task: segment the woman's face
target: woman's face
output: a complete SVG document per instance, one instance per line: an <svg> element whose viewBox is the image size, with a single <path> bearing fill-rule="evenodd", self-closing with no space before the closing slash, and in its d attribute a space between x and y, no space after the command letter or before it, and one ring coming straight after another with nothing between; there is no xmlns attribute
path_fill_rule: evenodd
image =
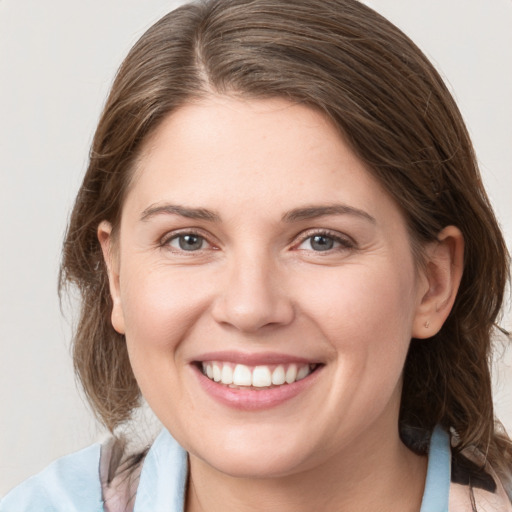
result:
<svg viewBox="0 0 512 512"><path fill-rule="evenodd" d="M191 454L209 466L231 475L260 476L283 475L311 468L363 447L374 447L390 436L396 437L401 385L401 374L409 344L418 323L418 308L429 284L415 267L403 214L327 120L315 110L281 100L244 101L215 96L184 107L168 117L147 143L123 208L119 236L113 248L110 276L114 307L112 318L115 329L125 334L133 370L146 400L164 425ZM99 232L105 248L109 245L109 226L103 223Z"/></svg>

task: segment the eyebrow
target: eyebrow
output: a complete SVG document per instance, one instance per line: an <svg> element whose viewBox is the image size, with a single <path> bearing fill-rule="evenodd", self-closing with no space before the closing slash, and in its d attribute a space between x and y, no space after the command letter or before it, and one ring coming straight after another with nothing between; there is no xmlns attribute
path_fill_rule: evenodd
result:
<svg viewBox="0 0 512 512"><path fill-rule="evenodd" d="M372 224L376 224L376 219L366 212L357 208L342 204L333 204L331 205L315 205L293 209L282 216L282 221L288 223L313 219L324 216L335 215L352 215L371 222ZM140 220L145 222L155 216L163 214L172 215L176 215L191 219L202 220L213 222L220 222L221 218L219 214L211 210L203 208L195 208L165 203L161 205L151 205L142 212Z"/></svg>
<svg viewBox="0 0 512 512"><path fill-rule="evenodd" d="M142 212L140 219L142 221L146 221L155 216L163 214L172 215L176 215L191 219L204 220L214 222L220 222L220 215L210 210L202 208L194 208L170 204L164 204L162 205L151 205Z"/></svg>
<svg viewBox="0 0 512 512"><path fill-rule="evenodd" d="M294 209L284 214L282 218L283 222L293 222L312 219L324 216L333 215L351 215L359 217L372 223L372 224L376 224L376 219L366 212L357 208L342 204L333 204L331 205L315 205Z"/></svg>

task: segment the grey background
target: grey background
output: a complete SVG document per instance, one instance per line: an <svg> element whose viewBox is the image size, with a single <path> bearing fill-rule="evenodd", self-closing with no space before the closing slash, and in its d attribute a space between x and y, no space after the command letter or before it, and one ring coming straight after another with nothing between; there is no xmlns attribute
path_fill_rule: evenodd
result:
<svg viewBox="0 0 512 512"><path fill-rule="evenodd" d="M64 318L59 308L56 286L61 241L72 202L86 165L88 150L99 114L117 67L132 44L157 18L183 2L156 0L44 0L4 0L0 2L0 418L0 494L48 464L51 460L101 439L104 433L97 427L75 384L69 354L71 313ZM484 179L511 249L512 245L512 0L372 0L371 5L402 28L425 51L445 77L456 98L469 127L481 165ZM496 407L505 424L512 429L512 355L500 348L494 374ZM512 329L510 306L502 324Z"/></svg>

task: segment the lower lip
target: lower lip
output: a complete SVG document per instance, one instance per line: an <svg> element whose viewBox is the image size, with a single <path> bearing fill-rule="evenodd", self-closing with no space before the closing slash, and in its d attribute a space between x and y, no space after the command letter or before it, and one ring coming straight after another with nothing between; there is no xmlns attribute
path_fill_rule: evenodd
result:
<svg viewBox="0 0 512 512"><path fill-rule="evenodd" d="M319 367L305 378L290 384L285 384L273 388L265 389L240 389L232 388L214 381L205 376L198 368L194 366L195 372L202 387L209 395L219 402L232 408L241 410L250 411L269 409L280 405L292 399L306 390L313 385L317 378L323 367Z"/></svg>

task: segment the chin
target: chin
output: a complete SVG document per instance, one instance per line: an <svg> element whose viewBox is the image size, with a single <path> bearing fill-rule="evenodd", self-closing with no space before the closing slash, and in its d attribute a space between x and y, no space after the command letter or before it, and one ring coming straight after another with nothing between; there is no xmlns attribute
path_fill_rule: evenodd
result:
<svg viewBox="0 0 512 512"><path fill-rule="evenodd" d="M224 455L222 458L215 458L211 460L203 460L214 469L224 474L237 478L250 478L254 479L275 478L286 476L300 471L302 465L296 456L288 456L285 454L267 454L259 452L252 458L243 458Z"/></svg>
<svg viewBox="0 0 512 512"><path fill-rule="evenodd" d="M224 440L216 439L205 440L207 445L202 444L198 449L192 449L188 451L216 470L233 477L244 478L268 478L284 476L300 471L304 467L306 462L316 451L304 441L277 434L269 436L263 436L260 431L259 435L252 435L248 433L244 440L239 432L237 436L227 436Z"/></svg>

